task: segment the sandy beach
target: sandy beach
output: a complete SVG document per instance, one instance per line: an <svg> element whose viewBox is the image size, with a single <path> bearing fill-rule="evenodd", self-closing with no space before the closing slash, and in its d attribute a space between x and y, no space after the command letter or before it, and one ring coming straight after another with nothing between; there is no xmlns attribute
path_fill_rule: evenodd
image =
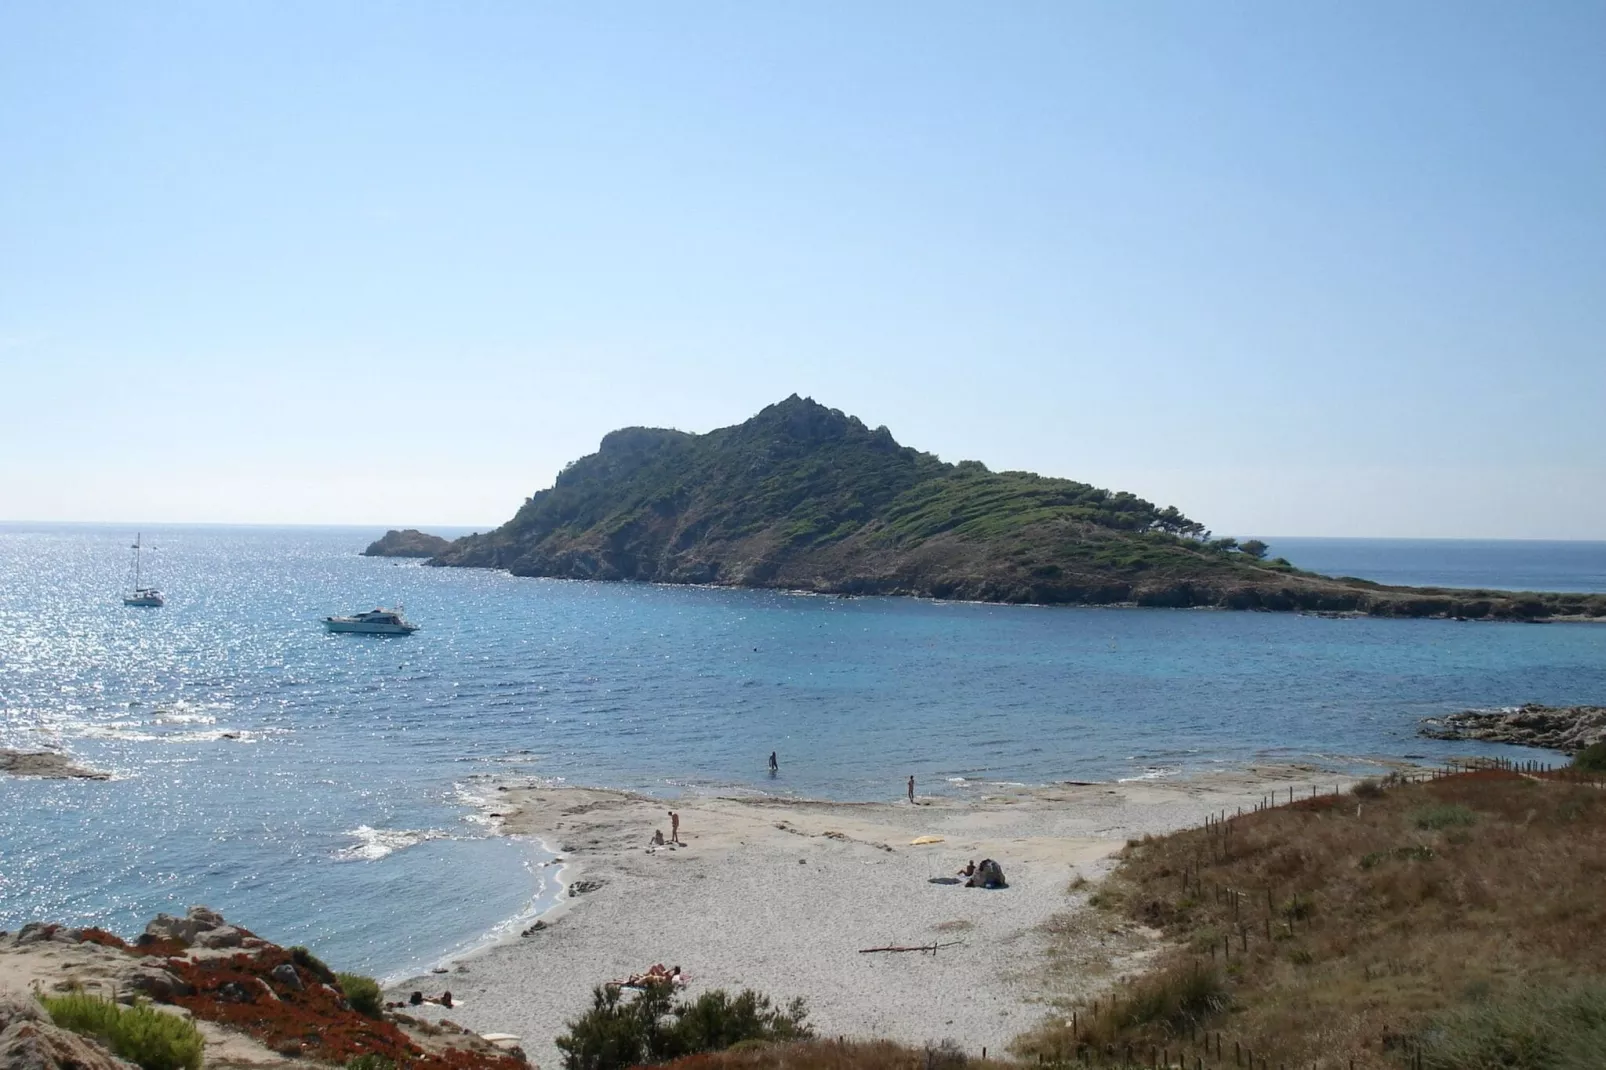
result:
<svg viewBox="0 0 1606 1070"><path fill-rule="evenodd" d="M899 803L836 803L766 798L686 798L674 802L598 789L504 786L497 797L506 833L539 837L562 854L562 880L573 893L542 917L543 927L456 962L450 974L419 977L391 987L389 998L451 989L456 1007L423 1009L481 1032L516 1033L533 1061L549 1070L560 1062L552 1041L590 1002L592 986L661 964L680 966L690 979L686 992L751 987L781 1002L803 996L819 1034L887 1038L915 1044L952 1038L970 1051L998 1050L1047 1014L1054 1000L1095 990L1138 964L1153 946L1153 936L1134 927L1113 927L1084 906L1090 888L1070 889L1077 876L1096 882L1127 839L1199 824L1206 814L1249 807L1269 792L1332 790L1351 779L1299 766L1260 767L1184 780L1026 787L977 785L959 795ZM979 890L944 882L970 859L998 859L1010 883L1006 890ZM681 847L649 848L654 829L669 833L669 808L681 814ZM1049 959L1045 929L1074 933L1074 953ZM861 953L861 948L941 944L936 953Z"/></svg>

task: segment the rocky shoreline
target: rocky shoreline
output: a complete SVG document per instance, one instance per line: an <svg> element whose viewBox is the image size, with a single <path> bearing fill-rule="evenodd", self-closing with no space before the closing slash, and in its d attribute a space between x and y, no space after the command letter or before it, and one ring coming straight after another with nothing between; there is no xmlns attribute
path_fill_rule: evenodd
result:
<svg viewBox="0 0 1606 1070"><path fill-rule="evenodd" d="M1425 737L1442 740L1469 740L1515 744L1574 754L1606 738L1606 707L1598 706L1553 707L1536 704L1526 704L1514 709L1472 710L1424 720L1418 732Z"/></svg>

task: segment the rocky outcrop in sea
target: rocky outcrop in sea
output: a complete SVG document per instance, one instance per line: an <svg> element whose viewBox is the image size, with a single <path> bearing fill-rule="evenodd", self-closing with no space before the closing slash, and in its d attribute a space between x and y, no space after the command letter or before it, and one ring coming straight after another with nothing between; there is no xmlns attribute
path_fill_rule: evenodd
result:
<svg viewBox="0 0 1606 1070"><path fill-rule="evenodd" d="M399 530L392 529L379 539L373 542L362 552L362 556L381 557L431 558L438 556L452 544L448 540L413 529Z"/></svg>
<svg viewBox="0 0 1606 1070"><path fill-rule="evenodd" d="M1536 704L1526 704L1514 709L1470 710L1435 718L1424 719L1419 729L1420 734L1429 738L1445 740L1471 740L1522 745L1574 754L1595 743L1606 739L1606 707L1598 706L1553 707Z"/></svg>
<svg viewBox="0 0 1606 1070"><path fill-rule="evenodd" d="M61 779L79 778L84 779L105 780L111 778L109 773L87 768L78 764L68 755L54 751L25 751L9 749L0 749L0 772L16 776Z"/></svg>

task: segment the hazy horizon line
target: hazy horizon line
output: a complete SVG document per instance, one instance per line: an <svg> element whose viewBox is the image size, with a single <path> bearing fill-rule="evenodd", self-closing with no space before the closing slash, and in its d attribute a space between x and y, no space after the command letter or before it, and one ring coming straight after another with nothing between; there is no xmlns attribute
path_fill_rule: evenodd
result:
<svg viewBox="0 0 1606 1070"><path fill-rule="evenodd" d="M507 522L477 525L460 523L329 522L243 521L169 521L0 519L0 527L55 527L126 528L137 531L182 528L335 530L376 530L381 532L394 530L416 530L429 534L446 531L474 534L492 531ZM1288 533L1274 534L1251 532L1226 534L1217 532L1214 536L1272 541L1298 539L1317 539L1330 541L1469 542L1605 544L1606 538L1521 537L1477 535L1341 535Z"/></svg>

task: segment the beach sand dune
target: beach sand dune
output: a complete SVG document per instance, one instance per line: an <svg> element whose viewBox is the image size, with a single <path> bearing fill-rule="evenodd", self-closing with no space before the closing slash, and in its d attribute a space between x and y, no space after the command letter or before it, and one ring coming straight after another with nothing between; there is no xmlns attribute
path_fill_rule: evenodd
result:
<svg viewBox="0 0 1606 1070"><path fill-rule="evenodd" d="M1199 824L1207 813L1247 808L1271 790L1332 790L1348 780L1304 767L1257 768L1191 780L1023 788L977 785L958 796L899 803L837 803L769 798L685 798L671 802L618 792L575 788L514 787L497 795L507 833L538 836L561 853L571 894L544 917L545 927L467 958L450 975L419 978L392 987L392 997L449 987L462 1006L434 1013L475 1029L517 1033L531 1058L548 1069L560 1064L552 1040L589 1005L592 986L657 964L678 965L692 978L687 990L752 987L782 1003L801 995L820 1034L887 1038L915 1044L952 1038L970 1051L997 1050L1048 1013L1051 1000L1096 990L1142 960L1153 947L1152 934L1105 920L1085 908L1086 893L1068 890L1074 877L1098 878L1128 838ZM1010 883L1007 889L982 891L947 882L968 860L998 859ZM1044 928L1076 933L1076 953L1049 961ZM680 813L683 847L648 848L654 828L669 834L669 808ZM860 949L941 943L937 953L862 953Z"/></svg>

